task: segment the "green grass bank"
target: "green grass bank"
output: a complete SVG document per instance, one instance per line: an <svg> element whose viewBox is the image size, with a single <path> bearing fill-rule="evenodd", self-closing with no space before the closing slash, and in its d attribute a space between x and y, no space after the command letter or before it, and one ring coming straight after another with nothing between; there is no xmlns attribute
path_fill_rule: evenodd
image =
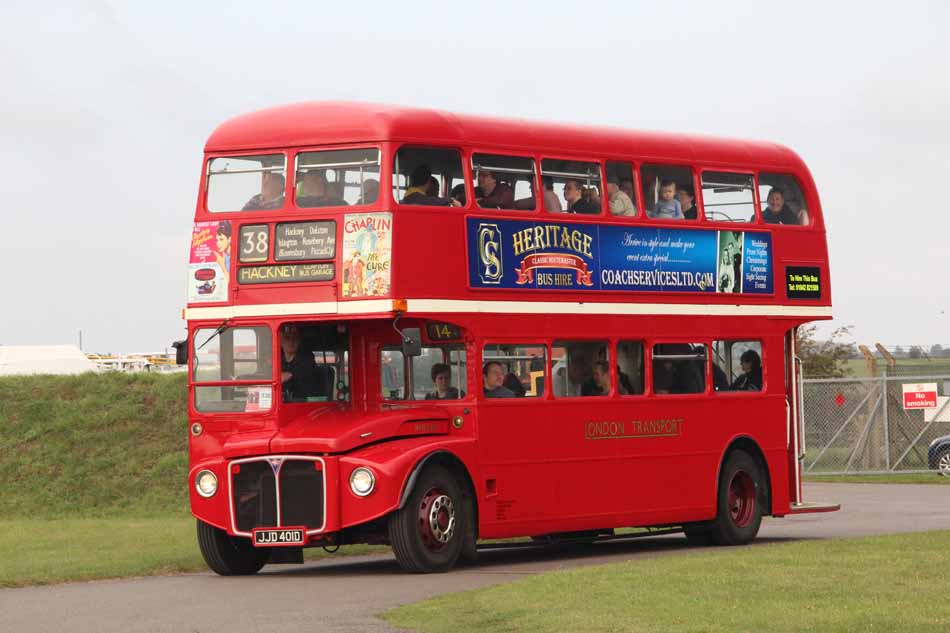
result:
<svg viewBox="0 0 950 633"><path fill-rule="evenodd" d="M507 584L445 596L392 610L382 615L388 623L423 633L475 633L584 631L590 633L729 633L740 631L848 633L856 631L916 632L945 630L950 623L950 602L946 598L945 570L950 561L950 530L860 539L761 545L628 561L623 563L544 574Z"/></svg>

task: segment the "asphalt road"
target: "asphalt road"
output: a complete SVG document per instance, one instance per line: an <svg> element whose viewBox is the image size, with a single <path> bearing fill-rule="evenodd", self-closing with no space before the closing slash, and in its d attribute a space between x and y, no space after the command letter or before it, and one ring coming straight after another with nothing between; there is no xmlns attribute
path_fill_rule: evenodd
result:
<svg viewBox="0 0 950 633"><path fill-rule="evenodd" d="M0 590L0 632L138 633L314 631L353 632L394 631L374 616L389 608L445 593L491 585L557 569L692 552L681 535L607 543L559 551L534 548L482 552L478 566L459 569L446 574L412 575L402 573L390 555L338 558L300 566L267 566L257 577L223 578L210 573ZM813 484L806 486L806 498L811 501L835 501L843 504L840 512L765 520L757 543L860 536L943 529L950 529L950 486L930 485Z"/></svg>

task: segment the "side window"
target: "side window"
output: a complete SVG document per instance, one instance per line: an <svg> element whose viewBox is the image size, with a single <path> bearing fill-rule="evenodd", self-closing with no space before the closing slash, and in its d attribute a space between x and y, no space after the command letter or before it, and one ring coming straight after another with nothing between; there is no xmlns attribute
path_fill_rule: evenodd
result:
<svg viewBox="0 0 950 633"><path fill-rule="evenodd" d="M474 189L477 206L484 208L532 210L536 209L535 194L535 180L534 159L502 155L474 154L472 160L472 170L475 178Z"/></svg>
<svg viewBox="0 0 950 633"><path fill-rule="evenodd" d="M618 392L622 395L639 395L644 393L644 347L642 342L636 341L621 341L617 347L618 385Z"/></svg>
<svg viewBox="0 0 950 633"><path fill-rule="evenodd" d="M452 400L466 397L466 361L464 348L432 347L423 348L421 356L412 357L413 371L414 399L439 400Z"/></svg>
<svg viewBox="0 0 950 633"><path fill-rule="evenodd" d="M722 172L702 172L702 195L704 212L707 219L715 221L738 222L751 222L755 220L755 211L753 195L753 178L751 174L745 174Z"/></svg>
<svg viewBox="0 0 950 633"><path fill-rule="evenodd" d="M597 163L552 159L542 159L542 176L544 203L545 210L551 212L562 212L579 214L600 215L602 210L601 194L603 190L600 167Z"/></svg>
<svg viewBox="0 0 950 633"><path fill-rule="evenodd" d="M668 343L653 345L653 384L654 392L658 394L684 394L701 393L705 391L706 348L703 343Z"/></svg>
<svg viewBox="0 0 950 633"><path fill-rule="evenodd" d="M605 165L607 183L608 203L608 208L611 215L616 216L635 217L637 213L633 169L633 165L626 162L607 161Z"/></svg>
<svg viewBox="0 0 950 633"><path fill-rule="evenodd" d="M208 164L206 205L209 212L219 212L249 210L278 209L283 206L285 195L285 168L286 160L283 154L224 157L211 159Z"/></svg>
<svg viewBox="0 0 950 633"><path fill-rule="evenodd" d="M273 404L273 390L270 383L273 378L272 366L273 358L271 329L262 325L256 327L228 328L219 332L213 328L198 329L193 337L194 348L191 357L193 381L198 384L195 388L195 407L201 412L246 412L270 410ZM211 386L200 386L201 383L231 380L259 380L267 384L255 385Z"/></svg>
<svg viewBox="0 0 950 633"><path fill-rule="evenodd" d="M763 221L767 223L793 225L810 225L810 217L801 188L795 177L787 174L765 173L760 173L758 181L760 203Z"/></svg>
<svg viewBox="0 0 950 633"><path fill-rule="evenodd" d="M609 346L606 342L577 342L555 341L552 346L552 377L553 389L555 397L602 396L608 395L610 388L610 366L608 350Z"/></svg>
<svg viewBox="0 0 950 633"><path fill-rule="evenodd" d="M763 383L762 356L762 347L760 341L737 341L727 340L713 342L713 357L714 387L716 391L761 391Z"/></svg>
<svg viewBox="0 0 950 633"><path fill-rule="evenodd" d="M393 191L394 199L403 204L412 204L430 206L459 206L465 203L465 191L460 153L456 150L446 149L403 147L398 150L394 158Z"/></svg>
<svg viewBox="0 0 950 633"><path fill-rule="evenodd" d="M393 349L383 349L380 354L380 373L381 394L384 399L404 400L406 396L405 383L405 373L404 356L401 350Z"/></svg>
<svg viewBox="0 0 950 633"><path fill-rule="evenodd" d="M541 397L543 393L546 362L546 347L541 344L505 345L493 344L484 346L482 362L482 393L486 398Z"/></svg>
<svg viewBox="0 0 950 633"><path fill-rule="evenodd" d="M380 151L375 148L336 150L302 153L297 155L295 194L295 202L298 207L312 207L362 205L374 203L378 198L380 182Z"/></svg>
<svg viewBox="0 0 950 633"><path fill-rule="evenodd" d="M691 168L684 166L677 166L652 164L641 166L641 178L643 198L647 216L651 218L680 220L687 219L693 220L698 218L695 204L691 207L684 208L681 192L688 192L693 195L693 177ZM696 199L691 195L692 200Z"/></svg>

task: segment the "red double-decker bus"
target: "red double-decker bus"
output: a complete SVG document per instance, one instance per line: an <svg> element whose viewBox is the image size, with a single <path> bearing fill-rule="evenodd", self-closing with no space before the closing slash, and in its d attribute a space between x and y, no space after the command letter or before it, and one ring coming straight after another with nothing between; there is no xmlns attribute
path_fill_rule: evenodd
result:
<svg viewBox="0 0 950 633"><path fill-rule="evenodd" d="M777 144L527 122L353 103L310 103L267 109L229 120L213 132L206 145L189 261L188 328L191 504L205 561L218 574L253 574L268 562L302 562L302 547L389 542L403 569L440 572L475 554L478 540L523 536L547 540L611 538L620 527L682 529L691 543L742 544L755 538L762 517L836 509L802 501L800 458L804 454L794 330L804 322L831 317L830 278L821 206L810 173L798 155Z"/></svg>

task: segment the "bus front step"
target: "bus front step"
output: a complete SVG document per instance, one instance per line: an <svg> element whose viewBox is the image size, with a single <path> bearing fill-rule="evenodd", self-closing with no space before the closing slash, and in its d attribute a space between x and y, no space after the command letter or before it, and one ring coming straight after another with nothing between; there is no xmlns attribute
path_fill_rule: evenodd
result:
<svg viewBox="0 0 950 633"><path fill-rule="evenodd" d="M788 515L815 513L832 512L840 510L841 504L833 503L811 502L809 503L793 503L790 508Z"/></svg>

